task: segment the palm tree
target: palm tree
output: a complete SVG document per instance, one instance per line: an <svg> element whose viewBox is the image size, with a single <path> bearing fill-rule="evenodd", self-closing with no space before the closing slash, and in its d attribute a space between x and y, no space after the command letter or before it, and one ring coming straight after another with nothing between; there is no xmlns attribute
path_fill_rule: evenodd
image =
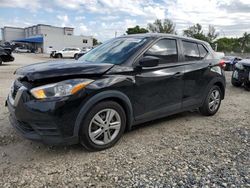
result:
<svg viewBox="0 0 250 188"><path fill-rule="evenodd" d="M249 35L246 31L243 35L243 37L239 38L239 40L241 44L241 48L242 52L244 52L246 47L250 44L250 33Z"/></svg>

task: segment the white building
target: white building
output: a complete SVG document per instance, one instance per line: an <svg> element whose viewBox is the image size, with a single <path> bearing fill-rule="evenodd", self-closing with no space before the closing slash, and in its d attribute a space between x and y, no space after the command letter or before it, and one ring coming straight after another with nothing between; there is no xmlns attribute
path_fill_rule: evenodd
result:
<svg viewBox="0 0 250 188"><path fill-rule="evenodd" d="M48 53L52 50L60 50L66 47L76 47L80 48L87 47L93 47L93 36L74 36L74 28L66 27L57 27L49 25L39 24L33 26L24 28L12 27L6 27L2 28L2 42L11 42L24 43L28 45L29 47L41 52Z"/></svg>

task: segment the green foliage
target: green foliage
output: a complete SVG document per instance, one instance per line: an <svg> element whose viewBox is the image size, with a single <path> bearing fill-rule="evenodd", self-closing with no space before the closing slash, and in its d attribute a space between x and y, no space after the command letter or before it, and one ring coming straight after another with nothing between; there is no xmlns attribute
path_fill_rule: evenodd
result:
<svg viewBox="0 0 250 188"><path fill-rule="evenodd" d="M229 52L248 53L250 52L250 34L249 34L245 32L242 37L238 38L226 38L228 37L221 38L216 41L217 45L217 51Z"/></svg>
<svg viewBox="0 0 250 188"><path fill-rule="evenodd" d="M175 27L175 25L171 20L167 19L162 20L158 19L153 23L149 23L148 25L148 29L150 32L157 33L163 33L176 34Z"/></svg>
<svg viewBox="0 0 250 188"><path fill-rule="evenodd" d="M194 25L190 27L183 31L183 35L185 36L194 38L208 42L212 47L216 46L214 45L214 41L218 36L220 34L216 33L216 32L215 28L213 26L209 25L208 33L206 34L203 32L202 27L201 25L197 23L197 24Z"/></svg>
<svg viewBox="0 0 250 188"><path fill-rule="evenodd" d="M250 45L250 33L249 35L246 31L240 39L239 37L239 41L241 45L241 51L244 52L249 49Z"/></svg>
<svg viewBox="0 0 250 188"><path fill-rule="evenodd" d="M221 38L216 41L217 45L217 51L230 52L239 52L240 50L240 46L239 42L237 38L229 38L223 37L225 38Z"/></svg>
<svg viewBox="0 0 250 188"><path fill-rule="evenodd" d="M148 30L144 28L140 28L138 25L132 28L127 28L127 31L126 32L128 35L131 34L146 33L148 32Z"/></svg>
<svg viewBox="0 0 250 188"><path fill-rule="evenodd" d="M99 44L98 40L95 38L93 38L93 46L95 46Z"/></svg>

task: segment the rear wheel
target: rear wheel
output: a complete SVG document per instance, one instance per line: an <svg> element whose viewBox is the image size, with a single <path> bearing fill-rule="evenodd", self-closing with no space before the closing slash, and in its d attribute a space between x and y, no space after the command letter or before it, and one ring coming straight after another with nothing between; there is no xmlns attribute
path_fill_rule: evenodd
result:
<svg viewBox="0 0 250 188"><path fill-rule="evenodd" d="M106 149L112 147L121 137L125 129L126 123L126 116L124 111L122 107L117 103L113 101L105 101L99 103L92 108L84 119L82 123L81 129L79 134L80 138L80 143L88 150L93 151L97 151Z"/></svg>
<svg viewBox="0 0 250 188"><path fill-rule="evenodd" d="M75 54L74 57L75 60L79 59L78 58L78 54Z"/></svg>
<svg viewBox="0 0 250 188"><path fill-rule="evenodd" d="M232 85L236 87L240 87L243 83L237 79L238 77L238 71L236 70L234 70L232 74L231 81Z"/></svg>
<svg viewBox="0 0 250 188"><path fill-rule="evenodd" d="M221 89L217 86L213 86L210 90L203 104L199 109L201 113L202 114L208 116L214 115L218 110L220 106L221 102L221 98L222 94Z"/></svg>

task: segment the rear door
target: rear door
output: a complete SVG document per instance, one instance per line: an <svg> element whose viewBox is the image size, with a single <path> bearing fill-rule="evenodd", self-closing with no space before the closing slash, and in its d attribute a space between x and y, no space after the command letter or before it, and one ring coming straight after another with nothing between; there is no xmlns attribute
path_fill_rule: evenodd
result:
<svg viewBox="0 0 250 188"><path fill-rule="evenodd" d="M183 79L184 80L183 101L183 108L187 107L196 106L200 105L203 99L203 92L206 88L207 85L209 81L206 77L209 77L210 72L209 67L209 60L205 60L209 55L209 51L204 44L198 43L191 41L186 40L182 40L183 62L185 65L185 71Z"/></svg>
<svg viewBox="0 0 250 188"><path fill-rule="evenodd" d="M143 68L137 72L135 78L136 83L134 91L134 105L133 103L135 119L138 120L153 119L160 116L165 116L181 109L182 98L183 88L183 81L182 77L184 72L184 67L182 63L179 63L179 53L178 42L176 39L164 38L155 42L142 56L154 56L160 59L159 65L156 67L151 67Z"/></svg>

